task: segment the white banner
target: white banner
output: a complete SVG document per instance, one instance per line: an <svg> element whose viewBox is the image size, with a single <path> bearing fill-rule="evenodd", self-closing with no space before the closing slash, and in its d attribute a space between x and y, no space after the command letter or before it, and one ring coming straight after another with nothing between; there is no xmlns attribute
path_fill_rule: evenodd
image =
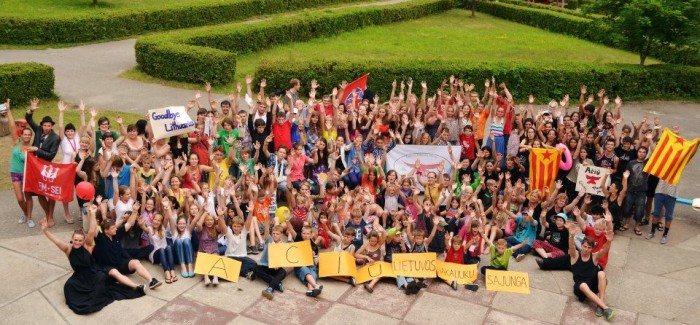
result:
<svg viewBox="0 0 700 325"><path fill-rule="evenodd" d="M423 145L397 145L387 153L387 161L386 166L387 170L395 170L400 175L407 175L416 166L416 162L420 161L420 167L417 172L425 182L428 172L433 172L438 173L439 167L443 165L443 173L454 174L453 162L448 151L448 146L439 146L433 145L429 146ZM453 158L459 159L462 147L456 145L452 147ZM418 184L415 185L422 190L424 189Z"/></svg>
<svg viewBox="0 0 700 325"><path fill-rule="evenodd" d="M148 111L151 126L155 139L160 139L194 131L195 129L195 124L187 113L184 106L172 106L158 109L153 109Z"/></svg>
<svg viewBox="0 0 700 325"><path fill-rule="evenodd" d="M580 191L581 189L585 189L585 192L592 195L603 196L603 192L601 188L603 179L606 173L608 172L606 168L603 168L589 165L585 166L581 165L578 171L578 175L576 185L576 192ZM610 183L609 177L605 186L607 187Z"/></svg>

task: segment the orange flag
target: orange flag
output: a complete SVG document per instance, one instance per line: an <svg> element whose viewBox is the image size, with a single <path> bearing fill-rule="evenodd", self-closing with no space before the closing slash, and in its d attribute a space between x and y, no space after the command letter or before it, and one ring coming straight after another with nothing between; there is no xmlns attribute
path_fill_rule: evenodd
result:
<svg viewBox="0 0 700 325"><path fill-rule="evenodd" d="M537 189L544 190L544 187L552 188L558 172L561 152L556 149L552 149L532 148L530 154L530 166L529 170L530 186L531 190Z"/></svg>
<svg viewBox="0 0 700 325"><path fill-rule="evenodd" d="M674 133L668 129L664 129L657 145L646 164L643 171L660 178L672 185L676 185L680 179L683 170L698 148L699 139L695 139L691 141L686 140Z"/></svg>

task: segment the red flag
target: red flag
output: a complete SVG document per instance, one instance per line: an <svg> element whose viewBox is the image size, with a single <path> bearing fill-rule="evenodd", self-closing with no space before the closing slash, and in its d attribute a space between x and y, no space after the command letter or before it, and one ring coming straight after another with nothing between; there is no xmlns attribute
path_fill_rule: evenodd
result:
<svg viewBox="0 0 700 325"><path fill-rule="evenodd" d="M24 191L47 197L49 199L65 202L69 202L73 200L74 183L76 174L76 163L66 164L59 164L45 161L38 158L32 154L28 154L25 163Z"/></svg>
<svg viewBox="0 0 700 325"><path fill-rule="evenodd" d="M353 93L358 93L358 104L364 97L364 93L367 87L367 80L369 73L364 75L348 84L339 98L341 102L345 104L345 106L349 108L352 102Z"/></svg>

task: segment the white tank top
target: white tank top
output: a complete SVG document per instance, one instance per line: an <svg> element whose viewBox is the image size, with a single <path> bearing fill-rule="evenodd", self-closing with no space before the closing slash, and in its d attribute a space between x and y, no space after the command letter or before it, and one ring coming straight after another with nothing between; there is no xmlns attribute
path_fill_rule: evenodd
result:
<svg viewBox="0 0 700 325"><path fill-rule="evenodd" d="M65 135L62 140L60 145L62 153L62 159L60 163L67 164L72 162L72 155L78 151L79 147L79 140L77 136L74 136L73 139L69 139Z"/></svg>

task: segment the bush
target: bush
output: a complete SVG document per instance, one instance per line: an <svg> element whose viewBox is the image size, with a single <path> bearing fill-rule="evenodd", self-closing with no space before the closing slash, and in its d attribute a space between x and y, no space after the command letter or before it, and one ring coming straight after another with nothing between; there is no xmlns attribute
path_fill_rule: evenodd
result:
<svg viewBox="0 0 700 325"><path fill-rule="evenodd" d="M492 1L478 1L478 11L500 18L544 29L552 32L566 34L594 42L627 50L624 46L621 46L617 40L613 38L605 26L596 19L591 19L577 13L572 15L575 11L559 8L555 10L515 0L505 0L508 3ZM651 55L651 56L668 63L681 64L700 66L700 49L696 46L689 46L679 47L671 46L662 48ZM464 2L464 8L469 8L469 4Z"/></svg>
<svg viewBox="0 0 700 325"><path fill-rule="evenodd" d="M258 15L269 14L333 4L359 1L361 0L223 0L213 3L194 6L173 4L167 8L158 10L124 10L112 13L102 13L98 15L86 14L64 17L3 17L0 21L0 44L33 45L87 42L112 39L150 32L215 24L240 20Z"/></svg>
<svg viewBox="0 0 700 325"><path fill-rule="evenodd" d="M12 106L22 105L28 103L31 98L50 98L55 96L53 92L54 86L54 77L53 68L49 66L32 62L25 63L0 64L0 99L3 104L7 98L10 98Z"/></svg>
<svg viewBox="0 0 700 325"><path fill-rule="evenodd" d="M329 36L370 26L414 19L453 8L454 4L451 0L418 0L405 3L384 6L358 7L332 11L324 10L315 11L292 16L279 16L267 21L250 24L243 23L215 26L210 26L144 37L136 42L136 56L140 69L153 76L165 79L195 83L210 82L215 85L231 82L235 73L236 54L257 51L280 44Z"/></svg>
<svg viewBox="0 0 700 325"><path fill-rule="evenodd" d="M516 63L494 62L394 61L386 62L365 60L367 61L309 63L294 65L284 62L262 62L256 73L257 78L266 78L268 89L286 89L291 78L306 80L316 79L320 85L320 93L330 93L333 86L338 84L343 80L350 82L365 73L370 73L367 86L377 92L381 100L386 100L391 90L392 80L405 80L410 77L417 81L427 81L429 88L437 88L446 77L453 74L457 77L477 84L493 75L497 81L504 81L517 99L524 100L530 93L545 101L554 98L560 99L566 94L578 94L581 85L586 84L592 89L605 88L608 93L618 95L626 100L651 99L700 99L700 68L672 65L657 65L643 66L627 64L610 64L598 65L567 62L560 64Z"/></svg>

